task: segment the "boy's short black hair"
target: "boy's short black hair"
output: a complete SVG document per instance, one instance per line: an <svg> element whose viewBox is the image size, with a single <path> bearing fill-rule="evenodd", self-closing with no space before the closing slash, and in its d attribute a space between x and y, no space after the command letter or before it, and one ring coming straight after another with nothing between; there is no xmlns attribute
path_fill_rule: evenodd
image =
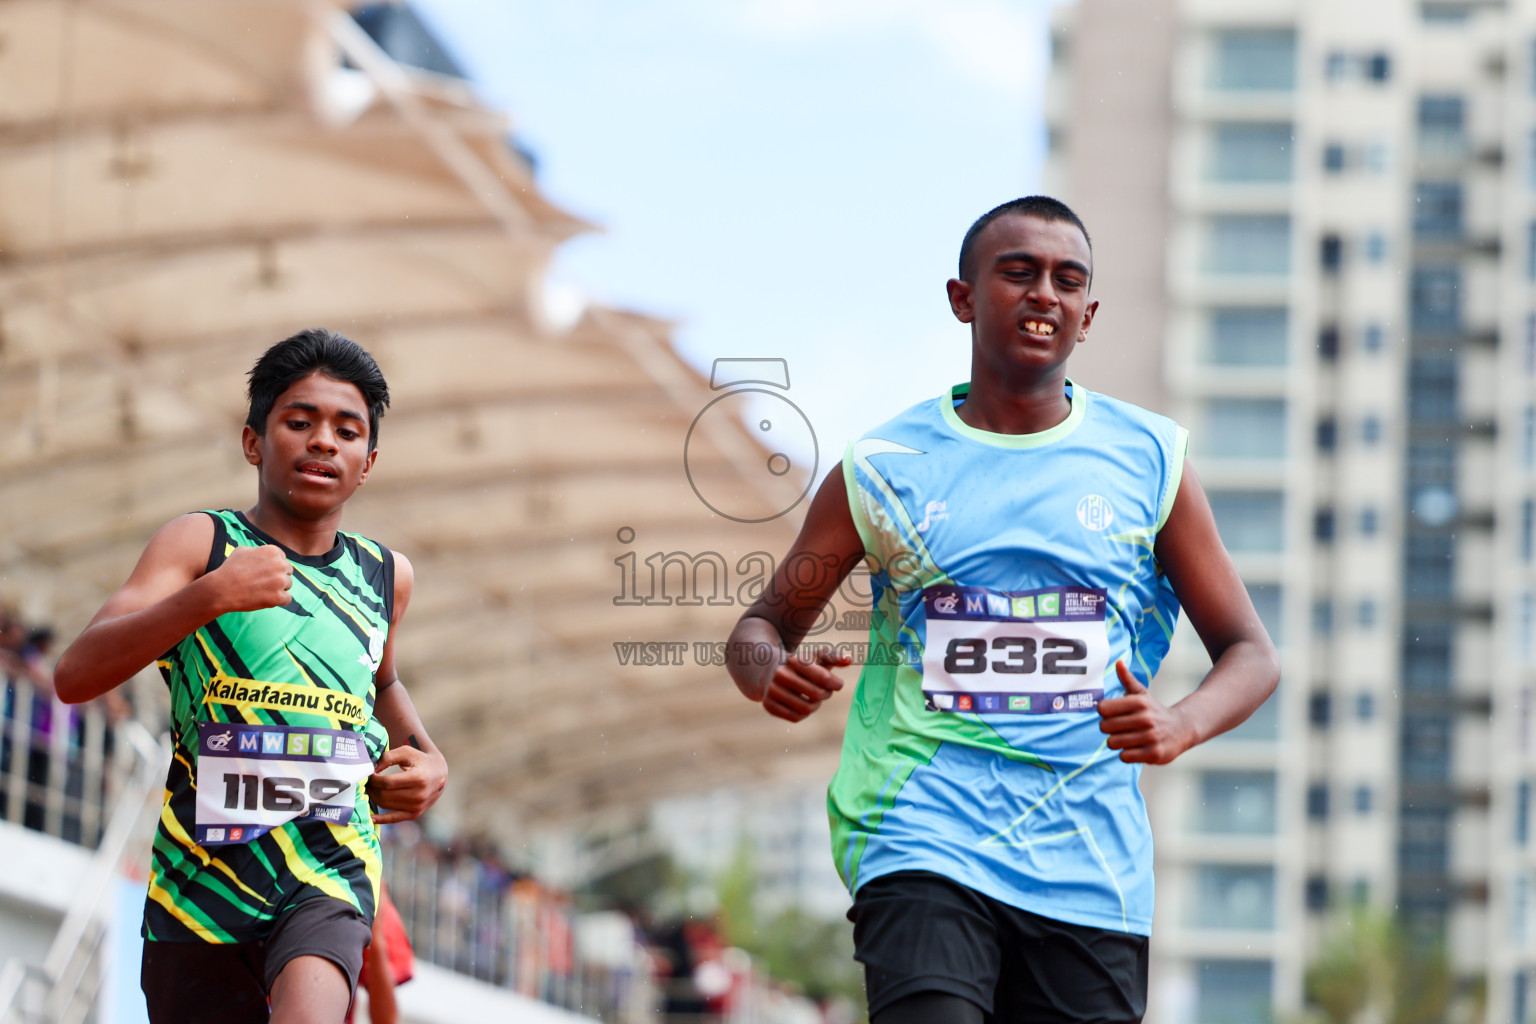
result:
<svg viewBox="0 0 1536 1024"><path fill-rule="evenodd" d="M388 387L382 372L373 357L357 343L336 332L321 328L310 328L271 346L258 360L249 374L248 394L250 406L246 423L259 435L264 435L268 418L278 398L295 383L317 372L327 377L356 386L368 407L369 428L368 447L371 452L376 447L379 421L389 403Z"/></svg>
<svg viewBox="0 0 1536 1024"><path fill-rule="evenodd" d="M1065 204L1055 198L1041 195L1035 195L1020 198L1001 204L979 217L966 232L960 250L958 271L960 279L970 283L974 279L973 252L975 240L989 224L1000 217L1012 214L1035 217L1043 220L1068 222L1076 226L1082 233L1092 254L1092 242L1086 227L1076 213Z"/></svg>

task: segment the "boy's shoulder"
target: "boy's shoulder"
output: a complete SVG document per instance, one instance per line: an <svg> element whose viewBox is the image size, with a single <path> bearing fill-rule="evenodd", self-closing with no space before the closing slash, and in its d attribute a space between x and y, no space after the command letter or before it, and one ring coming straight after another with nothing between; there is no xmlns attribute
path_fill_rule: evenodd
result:
<svg viewBox="0 0 1536 1024"><path fill-rule="evenodd" d="M1087 399L1088 415L1106 423L1162 435L1176 432L1182 429L1172 418L1110 395L1084 387ZM1073 382L1074 387L1084 386Z"/></svg>

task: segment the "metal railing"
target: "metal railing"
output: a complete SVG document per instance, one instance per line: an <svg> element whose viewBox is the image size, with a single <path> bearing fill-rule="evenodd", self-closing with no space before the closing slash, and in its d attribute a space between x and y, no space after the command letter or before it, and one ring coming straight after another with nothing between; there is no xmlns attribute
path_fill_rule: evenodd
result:
<svg viewBox="0 0 1536 1024"><path fill-rule="evenodd" d="M79 714L58 714L74 710L53 700L50 720L34 713L38 699L30 687L13 683L9 689L3 739L8 760L0 757L0 782L5 798L5 819L72 842L96 846L96 850L41 966L13 958L0 969L0 1024L80 1024L90 1018L105 971L104 943L111 907L110 890L125 854L143 819L160 805L161 776L169 754L141 723L132 720L109 726L97 708L83 708Z"/></svg>
<svg viewBox="0 0 1536 1024"><path fill-rule="evenodd" d="M104 823L104 808L109 797L107 779L124 767L132 752L118 750L116 739L103 711L94 705L70 707L23 681L12 680L0 692L4 716L0 718L0 819L88 847L97 845Z"/></svg>

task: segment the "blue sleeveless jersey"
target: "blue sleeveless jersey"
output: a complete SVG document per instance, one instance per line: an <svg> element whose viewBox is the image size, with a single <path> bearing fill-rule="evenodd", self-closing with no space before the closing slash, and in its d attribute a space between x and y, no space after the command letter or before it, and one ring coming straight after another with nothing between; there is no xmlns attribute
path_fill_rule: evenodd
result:
<svg viewBox="0 0 1536 1024"><path fill-rule="evenodd" d="M850 504L872 574L871 650L852 702L839 768L828 790L834 857L850 892L874 877L900 870L933 870L1005 903L1058 920L1149 935L1153 911L1152 842L1136 766L1106 747L1096 703L1124 693L1113 664L1123 657L1139 680L1149 682L1166 654L1178 615L1178 603L1152 556L1155 539L1171 508L1184 462L1187 434L1171 420L1068 383L1072 409L1064 422L1037 435L1002 435L971 428L955 413L969 386L910 409L850 445L842 463Z"/></svg>

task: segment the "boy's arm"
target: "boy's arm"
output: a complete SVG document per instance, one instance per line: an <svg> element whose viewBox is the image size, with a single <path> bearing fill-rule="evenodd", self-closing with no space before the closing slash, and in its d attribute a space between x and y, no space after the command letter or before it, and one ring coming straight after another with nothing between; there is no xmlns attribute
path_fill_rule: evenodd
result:
<svg viewBox="0 0 1536 1024"><path fill-rule="evenodd" d="M1192 468L1186 463L1172 510L1156 540L1155 555L1214 664L1195 691L1169 708L1156 700L1121 661L1116 665L1127 696L1100 701L1101 730L1109 734L1108 747L1119 750L1122 761L1166 764L1188 749L1242 723L1271 695L1279 681L1279 657L1219 536L1209 502Z"/></svg>
<svg viewBox="0 0 1536 1024"><path fill-rule="evenodd" d="M204 514L194 512L171 521L153 536L127 581L106 602L79 637L63 653L54 669L54 685L60 699L71 704L93 699L121 684L197 629L224 613L260 609L289 603L292 570L282 550L274 545L236 548L216 571L205 573L214 534L212 521Z"/></svg>
<svg viewBox="0 0 1536 1024"><path fill-rule="evenodd" d="M390 631L375 679L376 692L373 715L388 731L390 748L377 763L376 770L367 783L368 792L383 812L372 816L375 823L388 824L417 818L437 801L446 785L448 771L445 759L428 735L396 671L395 646L397 632L410 600L414 581L413 567L403 555L392 553L395 561L395 584L394 607ZM402 770L385 774L385 770L398 765Z"/></svg>
<svg viewBox="0 0 1536 1024"><path fill-rule="evenodd" d="M836 590L864 554L864 545L853 522L841 469L834 469L818 488L801 531L762 595L743 614L727 643L726 666L740 691L751 700L762 702L767 713L794 723L806 718L843 685L829 667L850 665L850 659L822 653L813 662L791 656ZM766 657L752 656L766 647Z"/></svg>

